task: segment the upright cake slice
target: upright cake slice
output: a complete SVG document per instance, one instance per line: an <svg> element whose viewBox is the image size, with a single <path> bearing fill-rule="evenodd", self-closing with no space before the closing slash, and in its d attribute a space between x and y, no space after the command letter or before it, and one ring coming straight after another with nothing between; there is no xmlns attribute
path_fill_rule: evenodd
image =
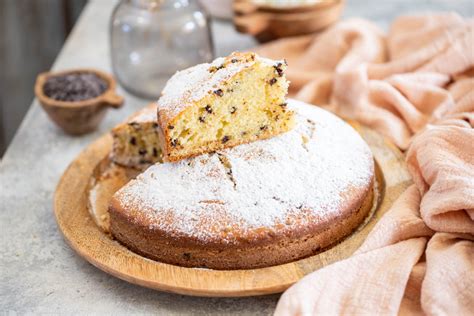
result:
<svg viewBox="0 0 474 316"><path fill-rule="evenodd" d="M160 140L164 160L175 161L184 158L273 136L287 131L294 126L293 112L286 108L285 96L288 88L288 82L284 75L286 64L285 60L275 61L259 57L253 53L234 53L225 58L218 58L210 64L200 64L177 73L169 80L158 102L158 122L160 129Z"/></svg>
<svg viewBox="0 0 474 316"><path fill-rule="evenodd" d="M113 128L111 132L113 139L113 145L111 154L111 158L114 162L124 166L142 169L153 163L161 161L161 151L159 143L158 130L158 125L156 121L156 115L157 107L156 103L152 103L122 123Z"/></svg>

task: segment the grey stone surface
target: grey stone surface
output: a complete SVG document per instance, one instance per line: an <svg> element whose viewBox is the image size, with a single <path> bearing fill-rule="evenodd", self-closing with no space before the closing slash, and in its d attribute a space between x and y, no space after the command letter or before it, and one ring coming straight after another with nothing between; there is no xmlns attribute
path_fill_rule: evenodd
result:
<svg viewBox="0 0 474 316"><path fill-rule="evenodd" d="M126 97L126 105L120 110L110 111L98 131L83 137L71 137L64 134L50 122L35 100L32 105L13 141L0 164L0 312L78 314L103 314L152 313L170 315L193 314L199 315L246 314L271 314L280 295L237 299L201 298L170 294L139 287L113 277L97 269L78 256L67 246L56 226L52 208L53 193L60 176L66 167L82 149L128 115L148 103L118 90ZM108 44L108 21L114 2L97 0L90 2L57 59L54 70L86 66L110 70ZM344 16L361 16L372 19L385 29L394 16L419 10L455 10L466 16L473 16L473 1L417 1L413 0L391 1L375 1L349 0ZM255 43L252 38L235 33L228 22L215 21L213 30L218 55L223 55L235 50L252 47Z"/></svg>

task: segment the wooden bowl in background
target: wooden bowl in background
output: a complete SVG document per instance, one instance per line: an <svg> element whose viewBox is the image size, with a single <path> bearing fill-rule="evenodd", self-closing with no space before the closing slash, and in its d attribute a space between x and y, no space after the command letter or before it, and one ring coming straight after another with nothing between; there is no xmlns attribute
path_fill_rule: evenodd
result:
<svg viewBox="0 0 474 316"><path fill-rule="evenodd" d="M60 127L67 133L73 135L81 135L95 130L103 118L108 108L120 108L123 103L123 97L116 94L116 82L112 76L101 71L94 69L83 68L56 72L46 72L38 75L35 86L35 94L41 105L48 115L50 119ZM45 95L44 90L44 85L49 77L66 75L73 73L90 73L94 74L105 81L107 85L106 90L100 95L94 98L78 101L61 101L53 99Z"/></svg>
<svg viewBox="0 0 474 316"><path fill-rule="evenodd" d="M289 4L285 6L279 5L260 5L251 0L235 0L233 5L234 15L234 24L238 32L247 33L256 37L259 41L263 42L279 38L293 36L308 34L320 31L326 28L338 20L341 14L344 4L343 0L323 0L310 4L305 4L297 6Z"/></svg>

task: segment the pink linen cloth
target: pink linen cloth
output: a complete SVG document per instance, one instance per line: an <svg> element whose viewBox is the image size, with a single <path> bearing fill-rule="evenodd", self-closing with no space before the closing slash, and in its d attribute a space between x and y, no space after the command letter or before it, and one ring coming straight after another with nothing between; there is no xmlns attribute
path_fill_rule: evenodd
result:
<svg viewBox="0 0 474 316"><path fill-rule="evenodd" d="M362 246L349 258L321 269L305 277L282 295L276 310L275 315L353 314L384 314L474 315L474 22L452 13L403 16L394 21L387 36L368 21L356 19L341 22L321 34L280 40L264 45L257 50L260 54L272 58L287 58L289 65L287 75L291 82L290 94L295 98L324 107L344 117L357 120L387 136L400 148L406 150L406 160L414 182L399 198L373 229Z"/></svg>

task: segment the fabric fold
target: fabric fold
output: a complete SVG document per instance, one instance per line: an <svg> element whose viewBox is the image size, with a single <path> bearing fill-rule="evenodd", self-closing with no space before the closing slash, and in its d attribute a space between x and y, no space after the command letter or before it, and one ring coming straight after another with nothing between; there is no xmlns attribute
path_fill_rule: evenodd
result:
<svg viewBox="0 0 474 316"><path fill-rule="evenodd" d="M454 13L435 13L431 14L402 16L394 21L387 36L370 22L358 19L344 20L321 34L281 40L259 47L258 53L273 58L289 57L288 77L292 83L291 95L303 101L319 105L345 118L356 120L376 130L392 140L406 155L407 166L414 182L398 199L375 226L362 245L351 257L309 274L283 294L276 309L275 315L357 314L412 315L424 313L430 315L470 315L474 309L474 21L467 20Z"/></svg>

